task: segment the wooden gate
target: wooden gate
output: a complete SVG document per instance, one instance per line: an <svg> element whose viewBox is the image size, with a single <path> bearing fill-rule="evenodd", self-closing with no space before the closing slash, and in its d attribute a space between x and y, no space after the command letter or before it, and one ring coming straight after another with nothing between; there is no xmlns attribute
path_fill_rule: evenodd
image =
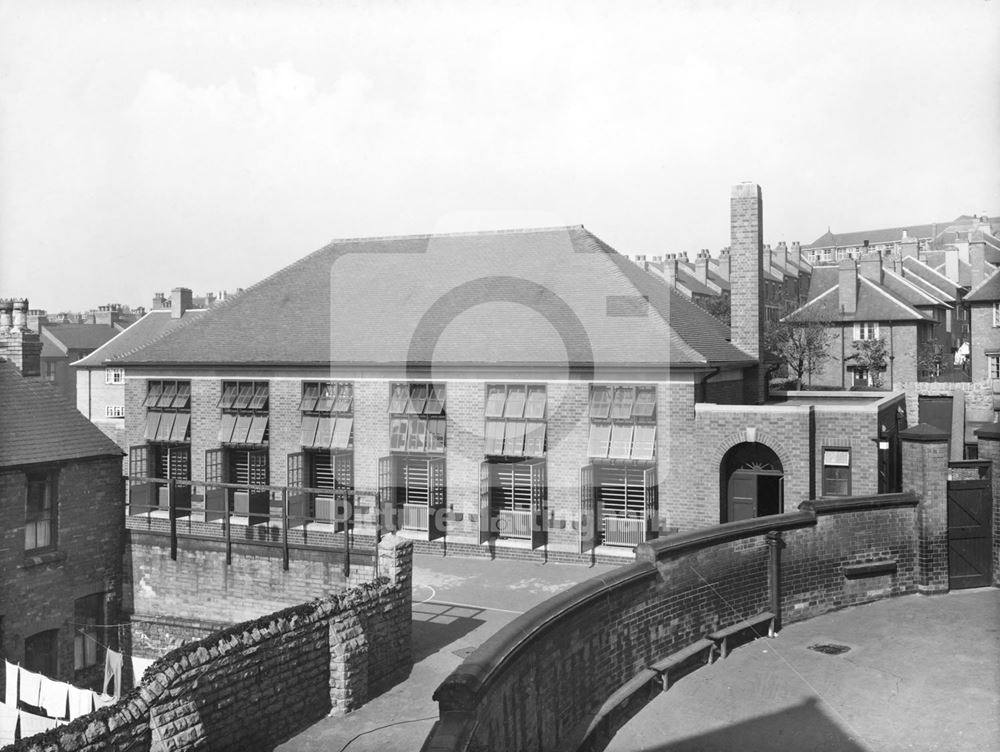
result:
<svg viewBox="0 0 1000 752"><path fill-rule="evenodd" d="M990 477L974 480L956 480L948 482L948 539L949 587L955 589L989 586L992 580L991 562L992 550L992 494Z"/></svg>

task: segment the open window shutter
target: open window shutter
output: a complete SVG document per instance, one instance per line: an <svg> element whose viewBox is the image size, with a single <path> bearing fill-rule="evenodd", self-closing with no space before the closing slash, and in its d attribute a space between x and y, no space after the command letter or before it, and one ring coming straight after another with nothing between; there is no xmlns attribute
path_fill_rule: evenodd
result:
<svg viewBox="0 0 1000 752"><path fill-rule="evenodd" d="M130 481L129 492L130 514L142 514L148 512L155 502L153 495L156 491L155 484L145 480ZM151 477L152 473L150 465L150 454L148 445L138 445L129 448L129 478L146 478Z"/></svg>
<svg viewBox="0 0 1000 752"><path fill-rule="evenodd" d="M168 477L177 480L190 480L190 448L186 446L167 447L168 469ZM175 484L174 491L174 507L175 515L179 517L189 516L191 507L191 485Z"/></svg>
<svg viewBox="0 0 1000 752"><path fill-rule="evenodd" d="M579 527L580 553L591 551L595 546L596 534L596 514L594 488L594 465L587 465L581 468L580 479L580 504L578 521Z"/></svg>
<svg viewBox="0 0 1000 752"><path fill-rule="evenodd" d="M546 519L547 509L546 498L547 494L546 481L546 465L544 459L530 463L530 488L532 529L531 533L532 547L536 548L543 545L546 539Z"/></svg>
<svg viewBox="0 0 1000 752"><path fill-rule="evenodd" d="M303 524L311 515L309 494L297 489L301 489L306 486L308 456L305 452L289 453L286 461L288 493L288 504L289 526L295 526Z"/></svg>
<svg viewBox="0 0 1000 752"><path fill-rule="evenodd" d="M395 458L391 455L380 458L378 466L379 490L379 495L382 517L385 521L387 530L394 532L398 529L396 516L398 488Z"/></svg>
<svg viewBox="0 0 1000 752"><path fill-rule="evenodd" d="M209 522L222 518L228 511L228 489L208 486L205 492L205 521ZM205 483L222 483L227 481L224 448L205 450Z"/></svg>
<svg viewBox="0 0 1000 752"><path fill-rule="evenodd" d="M480 528L480 544L488 541L491 536L491 530L492 526L491 522L490 485L490 462L483 461L480 465L480 502L479 506Z"/></svg>
<svg viewBox="0 0 1000 752"><path fill-rule="evenodd" d="M429 518L428 523L429 539L433 540L445 536L447 523L445 519L446 499L446 467L444 458L430 458L428 462L428 512Z"/></svg>
<svg viewBox="0 0 1000 752"><path fill-rule="evenodd" d="M249 483L253 485L267 485L269 481L269 451L265 449L259 449L248 452L248 471ZM249 506L247 512L250 518L250 524L266 522L270 514L270 490L250 490L248 494Z"/></svg>
<svg viewBox="0 0 1000 752"><path fill-rule="evenodd" d="M657 471L655 467L643 470L644 496L644 502L647 520L647 525L648 537L654 537L659 529L658 496L658 492Z"/></svg>
<svg viewBox="0 0 1000 752"><path fill-rule="evenodd" d="M343 452L332 455L332 473L334 485L334 507L332 515L338 525L337 530L342 530L355 514L355 499L346 492L354 490L353 452Z"/></svg>

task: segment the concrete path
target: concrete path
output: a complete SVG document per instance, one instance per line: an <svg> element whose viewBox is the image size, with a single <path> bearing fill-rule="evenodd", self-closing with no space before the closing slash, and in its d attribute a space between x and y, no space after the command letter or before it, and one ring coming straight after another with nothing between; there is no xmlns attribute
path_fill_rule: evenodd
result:
<svg viewBox="0 0 1000 752"><path fill-rule="evenodd" d="M347 716L326 718L277 748L286 752L417 752L437 717L437 705L432 699L433 691L467 654L520 613L568 587L614 567L577 565L414 555L413 624L414 666L409 678Z"/></svg>
<svg viewBox="0 0 1000 752"><path fill-rule="evenodd" d="M773 750L839 752L862 752L1000 750L1000 589L978 589L931 597L909 596L845 610L786 627L774 640L763 639L736 649L727 659L697 670L651 702L614 737L607 752L769 752ZM828 655L808 648L815 645L844 646L849 651Z"/></svg>

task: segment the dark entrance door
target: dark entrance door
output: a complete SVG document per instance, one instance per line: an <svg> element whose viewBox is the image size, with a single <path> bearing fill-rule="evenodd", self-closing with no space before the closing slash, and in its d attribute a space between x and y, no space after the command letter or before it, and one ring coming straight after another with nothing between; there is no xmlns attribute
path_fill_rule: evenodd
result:
<svg viewBox="0 0 1000 752"><path fill-rule="evenodd" d="M949 587L955 589L989 586L992 580L991 557L992 492L990 479L950 481L948 485L948 539Z"/></svg>
<svg viewBox="0 0 1000 752"><path fill-rule="evenodd" d="M720 465L722 494L720 516L721 522L729 522L782 513L783 508L783 472L781 464L774 452L764 444L749 442L737 445L728 451Z"/></svg>

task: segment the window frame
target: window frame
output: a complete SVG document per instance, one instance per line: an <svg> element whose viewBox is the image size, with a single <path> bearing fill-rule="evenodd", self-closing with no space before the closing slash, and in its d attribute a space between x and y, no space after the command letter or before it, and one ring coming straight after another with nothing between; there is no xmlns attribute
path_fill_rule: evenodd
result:
<svg viewBox="0 0 1000 752"><path fill-rule="evenodd" d="M24 536L24 552L29 555L58 549L58 501L55 471L36 470L25 473L24 520L25 529ZM40 506L33 499L33 489L42 488L43 495ZM40 530L46 530L46 540L42 545L38 545Z"/></svg>
<svg viewBox="0 0 1000 752"><path fill-rule="evenodd" d="M265 448L269 446L270 398L270 382L266 380L222 380L222 392L217 406L221 411L220 428L218 438L220 444L235 450L241 450L246 447L255 448Z"/></svg>
<svg viewBox="0 0 1000 752"><path fill-rule="evenodd" d="M823 496L842 497L851 496L852 479L851 446L823 446L821 458L822 466L822 490ZM838 461L834 462L828 461L828 453L846 454L846 463L841 461L841 457L829 457Z"/></svg>
<svg viewBox="0 0 1000 752"><path fill-rule="evenodd" d="M992 324L993 327L1000 327L1000 301L997 301L992 304L993 323Z"/></svg>
<svg viewBox="0 0 1000 752"><path fill-rule="evenodd" d="M446 384L438 382L414 381L410 382L391 382L389 388L389 451L394 453L436 456L444 455L447 448L447 401Z"/></svg>
<svg viewBox="0 0 1000 752"><path fill-rule="evenodd" d="M987 358L989 373L990 374L989 379L1000 380L1000 354L988 354Z"/></svg>
<svg viewBox="0 0 1000 752"><path fill-rule="evenodd" d="M483 446L485 456L502 457L544 458L546 453L547 435L547 386L543 384L524 382L508 383L487 383L485 394Z"/></svg>
<svg viewBox="0 0 1000 752"><path fill-rule="evenodd" d="M114 368L110 367L105 369L105 384L110 384L115 385L120 384L124 384L124 368Z"/></svg>

